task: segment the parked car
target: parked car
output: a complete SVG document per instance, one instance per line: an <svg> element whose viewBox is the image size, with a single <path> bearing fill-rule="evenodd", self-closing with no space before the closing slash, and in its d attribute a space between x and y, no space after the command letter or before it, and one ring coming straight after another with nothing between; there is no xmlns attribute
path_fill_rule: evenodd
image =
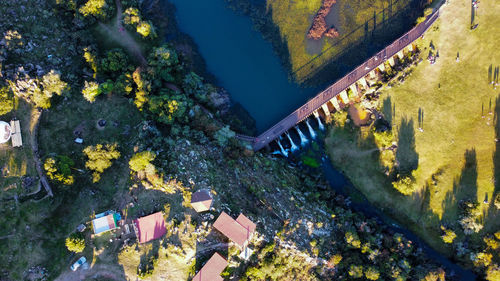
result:
<svg viewBox="0 0 500 281"><path fill-rule="evenodd" d="M76 271L80 266L86 263L86 258L83 256L79 259L70 267L72 271Z"/></svg>

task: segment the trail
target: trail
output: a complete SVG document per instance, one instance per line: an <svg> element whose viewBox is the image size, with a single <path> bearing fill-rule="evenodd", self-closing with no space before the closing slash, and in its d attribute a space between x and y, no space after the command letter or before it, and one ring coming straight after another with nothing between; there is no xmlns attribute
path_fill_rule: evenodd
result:
<svg viewBox="0 0 500 281"><path fill-rule="evenodd" d="M147 61L143 55L139 45L137 43L130 35L125 29L122 24L122 19L123 9L120 0L115 0L116 10L116 20L114 27L112 25L111 27L99 21L99 25L109 36L109 37L127 49L129 53L136 57L140 62L141 66L145 67L147 65Z"/></svg>
<svg viewBox="0 0 500 281"><path fill-rule="evenodd" d="M99 277L114 280L126 280L126 278L123 269L116 265L110 264L98 264L86 270L79 269L74 272L69 269L65 272L62 273L59 277L54 280L59 281L76 281L85 280L91 278L93 278L99 281Z"/></svg>

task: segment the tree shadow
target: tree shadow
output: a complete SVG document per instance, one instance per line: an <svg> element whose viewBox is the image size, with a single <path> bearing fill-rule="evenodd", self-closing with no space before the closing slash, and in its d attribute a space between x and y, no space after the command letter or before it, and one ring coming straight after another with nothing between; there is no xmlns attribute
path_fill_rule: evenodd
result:
<svg viewBox="0 0 500 281"><path fill-rule="evenodd" d="M423 109L419 107L418 112L418 125L419 129L423 129L424 127L424 111Z"/></svg>
<svg viewBox="0 0 500 281"><path fill-rule="evenodd" d="M494 189L493 193L491 197L488 202L489 206L487 211L484 215L484 220L486 228L488 228L488 224L494 223L498 223L496 218L499 213L495 206L495 200L500 194L500 140L500 122L500 95L496 98L495 107L494 117L495 133L495 150L493 153L493 169Z"/></svg>
<svg viewBox="0 0 500 281"><path fill-rule="evenodd" d="M403 176L409 176L412 172L414 170L418 168L419 159L419 155L416 151L415 138L414 122L413 119L408 120L405 116L401 121L398 133L398 146L396 152L396 169L399 174Z"/></svg>
<svg viewBox="0 0 500 281"><path fill-rule="evenodd" d="M140 256L140 262L137 269L138 273L141 272L145 272L150 270L153 271L155 266L156 266L155 261L158 259L159 255L160 244L160 240L157 239L152 242L152 248Z"/></svg>
<svg viewBox="0 0 500 281"><path fill-rule="evenodd" d="M389 124L392 128L393 111L392 102L390 95L383 100L382 110L382 114L383 114L385 119ZM395 110L395 106L394 104L394 108Z"/></svg>
<svg viewBox="0 0 500 281"><path fill-rule="evenodd" d="M462 200L470 199L476 202L477 198L477 191L478 187L477 182L478 175L477 166L477 157L476 152L474 148L471 149L467 149L464 155L465 163L462 169L460 176L454 180L453 186L453 190L447 192L445 199L442 204L443 210L443 220L449 221L456 217L457 214L456 205Z"/></svg>

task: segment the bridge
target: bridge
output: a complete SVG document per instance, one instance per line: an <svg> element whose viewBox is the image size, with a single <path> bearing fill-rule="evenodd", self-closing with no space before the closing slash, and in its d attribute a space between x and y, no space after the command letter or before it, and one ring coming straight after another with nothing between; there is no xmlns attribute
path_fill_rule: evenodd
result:
<svg viewBox="0 0 500 281"><path fill-rule="evenodd" d="M424 22L419 24L406 33L382 50L367 60L352 71L320 93L282 120L256 138L247 137L241 138L252 142L254 151L258 151L289 130L307 118L312 115L319 118L319 114L318 110L322 109L326 117L330 114L329 108L337 110L341 110L341 104L345 105L349 103L349 99L347 91L351 91L357 94L358 84L362 88L367 88L367 83L365 77L368 75L374 75L377 70L381 72L385 72L385 62L388 62L392 67L395 57L403 58L405 49L413 51L413 42L419 38L435 21L439 16L439 10L437 10L427 17Z"/></svg>

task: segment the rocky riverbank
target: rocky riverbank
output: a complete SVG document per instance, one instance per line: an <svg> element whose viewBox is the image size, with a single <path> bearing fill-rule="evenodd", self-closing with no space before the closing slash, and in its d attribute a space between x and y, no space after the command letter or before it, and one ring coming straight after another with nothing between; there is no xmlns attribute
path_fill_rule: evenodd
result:
<svg viewBox="0 0 500 281"><path fill-rule="evenodd" d="M318 40L324 36L332 38L335 38L339 36L339 34L336 28L332 26L328 27L326 21L327 16L330 12L332 7L336 2L336 0L324 0L320 9L313 19L313 23L308 33L308 38Z"/></svg>

